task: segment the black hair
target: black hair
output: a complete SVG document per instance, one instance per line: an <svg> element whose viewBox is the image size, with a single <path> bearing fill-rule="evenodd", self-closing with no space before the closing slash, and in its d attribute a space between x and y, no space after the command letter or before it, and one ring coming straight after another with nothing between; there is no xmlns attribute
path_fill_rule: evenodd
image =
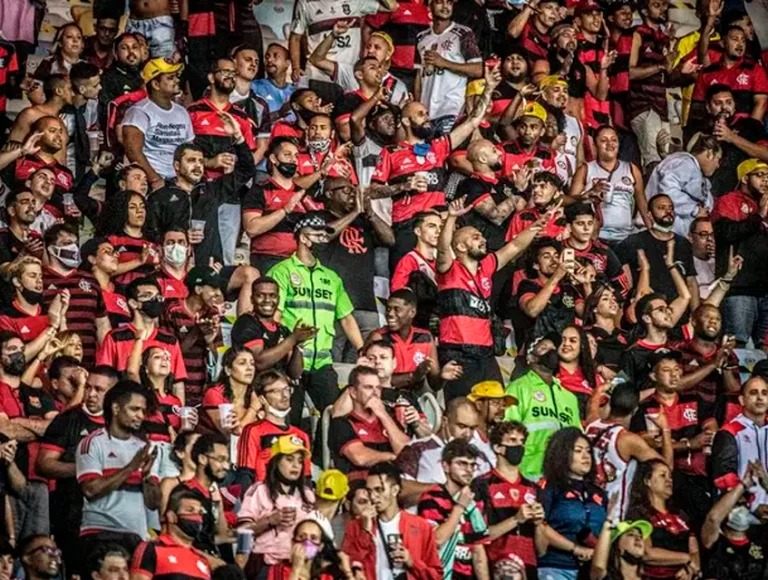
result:
<svg viewBox="0 0 768 580"><path fill-rule="evenodd" d="M711 135L701 133L694 136L689 143L688 152L692 155L696 155L705 152L710 152L714 154L718 154L722 152L722 148L717 138ZM649 207L650 205L653 197L649 202Z"/></svg>
<svg viewBox="0 0 768 580"><path fill-rule="evenodd" d="M44 539L52 539L49 534L41 534L30 534L22 538L19 542L16 549L18 559L22 557L28 553L31 546L39 540Z"/></svg>
<svg viewBox="0 0 768 580"><path fill-rule="evenodd" d="M90 257L94 257L97 255L99 247L104 244L111 244L106 237L94 236L86 241L80 248L80 253L81 261L79 269L90 273L93 269L93 266L88 259Z"/></svg>
<svg viewBox="0 0 768 580"><path fill-rule="evenodd" d="M146 399L146 394L145 389L141 384L131 380L124 379L120 381L106 393L104 400L104 405L103 412L105 425L109 426L111 424L113 417L112 405L124 406L131 400L134 395L140 396Z"/></svg>
<svg viewBox="0 0 768 580"><path fill-rule="evenodd" d="M77 237L77 231L72 225L64 223L55 224L46 230L43 236L44 246L47 247L56 243L58 236L62 233L67 233Z"/></svg>
<svg viewBox="0 0 768 580"><path fill-rule="evenodd" d="M449 463L457 458L469 458L474 460L480 457L480 453L476 447L468 441L463 439L454 439L446 444L441 453L441 460L446 463Z"/></svg>
<svg viewBox="0 0 768 580"><path fill-rule="evenodd" d="M217 382L224 386L224 394L227 400L234 400L234 394L232 389L230 376L226 374L226 369L231 368L234 361L238 355L245 353L253 355L250 349L240 345L232 345L224 354L221 361L221 370ZM249 385L245 395L245 400L249 401L253 385Z"/></svg>
<svg viewBox="0 0 768 580"><path fill-rule="evenodd" d="M213 451L215 445L221 445L229 448L229 439L220 433L210 433L201 435L195 442L191 451L191 459L195 464L199 464L199 458Z"/></svg>
<svg viewBox="0 0 768 580"><path fill-rule="evenodd" d="M96 366L90 370L89 375L94 375L94 374L102 376L113 382L113 384L117 382L119 378L117 371L111 366L102 364Z"/></svg>
<svg viewBox="0 0 768 580"><path fill-rule="evenodd" d="M100 69L95 65L86 61L80 61L72 65L69 76L73 86L77 87L86 81L100 74Z"/></svg>
<svg viewBox="0 0 768 580"><path fill-rule="evenodd" d="M4 538L0 538L0 556L10 555L13 556L15 555L15 549L11 545L8 540Z"/></svg>
<svg viewBox="0 0 768 580"><path fill-rule="evenodd" d="M397 299L401 300L406 304L417 308L418 303L418 299L416 295L413 291L408 288L402 288L393 292L389 296L389 300L393 299Z"/></svg>
<svg viewBox="0 0 768 580"><path fill-rule="evenodd" d="M146 204L144 196L140 192L129 190L121 190L112 195L108 203L104 204L102 211L98 221L97 233L104 236L115 235L124 235L124 231L128 220L128 209L131 199L137 197Z"/></svg>
<svg viewBox="0 0 768 580"><path fill-rule="evenodd" d="M357 386L359 383L359 377L364 376L378 376L377 370L369 366L359 365L354 367L349 376L348 381L348 386Z"/></svg>
<svg viewBox="0 0 768 580"><path fill-rule="evenodd" d="M277 154L284 144L288 143L293 145L299 148L298 142L294 138L285 136L281 136L273 139L269 145L266 154L266 158L273 154Z"/></svg>
<svg viewBox="0 0 768 580"><path fill-rule="evenodd" d="M81 366L81 363L72 356L62 355L53 359L48 371L48 375L51 380L58 380L61 378L63 370L70 368L77 368Z"/></svg>
<svg viewBox="0 0 768 580"><path fill-rule="evenodd" d="M363 347L363 354L366 355L373 348L380 348L388 350L392 353L394 359L395 353L394 345L390 343L383 340L375 340L370 342Z"/></svg>
<svg viewBox="0 0 768 580"><path fill-rule="evenodd" d="M604 292L609 291L613 293L619 305L621 305L623 301L620 291L610 283L602 282L596 285L592 293L585 302L583 320L583 324L586 329L592 328L596 321L596 308Z"/></svg>
<svg viewBox="0 0 768 580"><path fill-rule="evenodd" d="M130 566L131 557L127 550L117 543L98 542L93 552L89 555L87 568L89 572L87 578L91 578L93 573L101 570L105 560L109 557L122 557Z"/></svg>
<svg viewBox="0 0 768 580"><path fill-rule="evenodd" d="M0 330L0 351L10 340L17 339L22 340L20 336L14 332L9 330Z"/></svg>
<svg viewBox="0 0 768 580"><path fill-rule="evenodd" d="M547 485L556 490L565 490L569 484L571 478L570 471L572 463L574 445L579 439L583 439L591 448L589 441L582 431L575 427L565 427L555 432L550 439L545 454L543 464L543 475L547 481ZM586 475L585 480L591 480L594 469L593 463L590 473Z"/></svg>
<svg viewBox="0 0 768 580"><path fill-rule="evenodd" d="M201 153L205 156L204 150L200 146L193 142L189 142L187 143L183 143L176 148L174 152L173 159L174 162L181 162L182 159L185 152L189 151Z"/></svg>
<svg viewBox="0 0 768 580"><path fill-rule="evenodd" d="M596 363L591 353L588 335L584 328L573 323L570 323L563 327L560 333L561 335L567 328L573 328L578 334L580 342L580 348L578 362L580 368L585 379L593 390L597 387L597 380Z"/></svg>
<svg viewBox="0 0 768 580"><path fill-rule="evenodd" d="M711 217L696 217L691 223L689 229L689 233L695 232L698 225L702 223L712 223Z"/></svg>
<svg viewBox="0 0 768 580"><path fill-rule="evenodd" d="M279 292L279 285L275 279L267 276L261 276L255 280L252 284L252 292L254 292L257 287L261 285L270 284L277 286Z"/></svg>
<svg viewBox="0 0 768 580"><path fill-rule="evenodd" d="M173 443L172 451L169 455L171 462L181 471L183 467L183 462L179 455L185 453L185 450L190 438L197 433L190 431L181 431L177 436ZM190 454L191 456L191 449Z"/></svg>
<svg viewBox="0 0 768 580"><path fill-rule="evenodd" d="M142 385L145 389L145 393L147 400L147 413L150 417L160 410L160 402L157 393L154 388L147 369L148 361L154 350L165 350L159 346L150 346L145 348L142 354L142 361L140 369L140 380ZM172 371L164 378L164 389L167 394L172 393L173 384L175 383L175 378Z"/></svg>
<svg viewBox="0 0 768 580"><path fill-rule="evenodd" d="M311 506L315 504L309 493L311 490L307 483L302 471L299 476L295 481L289 481L280 474L279 469L279 463L284 454L277 454L272 456L267 464L266 471L265 482L271 501L275 504L280 495L292 496L297 490L305 505ZM287 492L282 491L283 484L289 488Z"/></svg>
<svg viewBox="0 0 768 580"><path fill-rule="evenodd" d="M281 380L285 381L288 385L292 385L288 376L284 373L276 369L272 368L259 372L254 378L253 385L253 389L258 395L263 396L266 388L271 385Z"/></svg>
<svg viewBox="0 0 768 580"><path fill-rule="evenodd" d="M497 445L501 445L504 438L507 434L515 432L521 433L526 440L528 433L527 429L523 423L516 421L500 421L492 424L488 430L488 438L491 448Z"/></svg>
<svg viewBox="0 0 768 580"><path fill-rule="evenodd" d="M48 101L55 97L56 90L65 86L69 83L71 86L71 82L68 76L63 74L50 74L43 80L43 91L47 102ZM48 115L40 119L49 118ZM31 130L29 134L33 134Z"/></svg>
<svg viewBox="0 0 768 580"><path fill-rule="evenodd" d="M193 500L202 504L202 500L198 492L197 492L185 487L178 487L171 492L165 512L177 512L180 507L183 500Z"/></svg>
<svg viewBox="0 0 768 580"><path fill-rule="evenodd" d="M417 213L414 217L414 222L413 227L414 229L420 227L428 217L440 217L439 213L435 211L430 210L428 211L424 211Z"/></svg>
<svg viewBox="0 0 768 580"><path fill-rule="evenodd" d="M726 92L733 95L733 91L731 87L725 84L719 83L715 83L717 84L710 85L707 89L705 97L705 102L709 102L714 96L720 93Z"/></svg>
<svg viewBox="0 0 768 580"><path fill-rule="evenodd" d="M563 190L564 186L563 180L556 174L548 171L537 171L531 180L531 184L535 183L540 182L548 183L552 185L558 190Z"/></svg>
<svg viewBox="0 0 768 580"><path fill-rule="evenodd" d="M665 198L670 200L673 201L671 197L668 194L664 193L657 193L652 196L648 201L648 206L649 210L650 210L657 200L660 199Z"/></svg>
<svg viewBox="0 0 768 580"><path fill-rule="evenodd" d="M667 301L666 295L656 292L647 294L638 300L635 306L635 313L638 323L640 323L643 316L649 313L651 302L655 300L662 300Z"/></svg>
<svg viewBox="0 0 768 580"><path fill-rule="evenodd" d="M614 387L610 397L610 414L615 417L625 417L633 414L639 404L639 393L636 387L630 383L621 383Z"/></svg>
<svg viewBox="0 0 768 580"><path fill-rule="evenodd" d="M131 300L129 299L137 300L139 287L147 286L151 286L155 288L160 292L160 287L155 277L146 277L136 278L128 284L125 290L125 296L126 300Z"/></svg>
<svg viewBox="0 0 768 580"><path fill-rule="evenodd" d="M291 105L298 104L298 101L304 96L309 93L315 93L315 91L309 88L300 88L293 92L289 98L289 102Z"/></svg>
<svg viewBox="0 0 768 580"><path fill-rule="evenodd" d="M368 476L377 476L389 479L391 483L396 484L402 488L402 473L400 469L392 463L380 463L373 466L368 472Z"/></svg>
<svg viewBox="0 0 768 580"><path fill-rule="evenodd" d="M638 462L636 471L630 488L628 509L626 520L651 520L655 510L651 502L648 483L655 469L660 466L668 467L666 463L661 459L653 459L643 462ZM667 505L667 510L672 511L670 505Z"/></svg>
<svg viewBox="0 0 768 580"><path fill-rule="evenodd" d="M211 580L245 580L245 575L243 569L234 564L225 564L214 569L211 573Z"/></svg>
<svg viewBox="0 0 768 580"><path fill-rule="evenodd" d="M589 215L587 216L595 217L596 213L592 203L588 202L578 202L568 206L564 211L567 224L571 224L580 216Z"/></svg>
<svg viewBox="0 0 768 580"><path fill-rule="evenodd" d="M535 279L539 272L533 267L537 264L539 252L543 249L548 247L555 248L559 254L562 250L562 246L560 242L553 238L549 237L544 237L534 241L529 247L526 253L526 275L530 278Z"/></svg>

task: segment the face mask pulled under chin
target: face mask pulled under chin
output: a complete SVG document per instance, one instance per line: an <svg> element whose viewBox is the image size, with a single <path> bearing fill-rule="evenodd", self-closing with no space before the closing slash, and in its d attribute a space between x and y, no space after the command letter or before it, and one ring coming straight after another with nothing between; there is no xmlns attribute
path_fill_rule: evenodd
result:
<svg viewBox="0 0 768 580"><path fill-rule="evenodd" d="M268 413L278 418L283 419L287 417L290 413L291 409L290 407L285 410L281 410L268 406Z"/></svg>

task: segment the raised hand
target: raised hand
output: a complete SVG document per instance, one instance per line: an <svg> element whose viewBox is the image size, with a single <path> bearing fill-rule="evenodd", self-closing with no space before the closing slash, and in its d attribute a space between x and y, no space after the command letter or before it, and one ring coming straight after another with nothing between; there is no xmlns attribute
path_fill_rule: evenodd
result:
<svg viewBox="0 0 768 580"><path fill-rule="evenodd" d="M43 132L35 132L26 139L21 148L22 155L35 155L39 152L41 148L38 144L40 140L43 136Z"/></svg>
<svg viewBox="0 0 768 580"><path fill-rule="evenodd" d="M455 218L460 217L466 214L472 210L472 206L465 206L466 196L461 197L461 198L453 200L450 204L448 210L448 215Z"/></svg>
<svg viewBox="0 0 768 580"><path fill-rule="evenodd" d="M353 20L340 20L335 23L333 27L333 32L334 36L340 36L348 32L350 28L353 23Z"/></svg>
<svg viewBox="0 0 768 580"><path fill-rule="evenodd" d="M726 274L726 278L732 281L739 272L743 266L744 260L740 255L734 255L734 249L731 245L729 249L728 268Z"/></svg>

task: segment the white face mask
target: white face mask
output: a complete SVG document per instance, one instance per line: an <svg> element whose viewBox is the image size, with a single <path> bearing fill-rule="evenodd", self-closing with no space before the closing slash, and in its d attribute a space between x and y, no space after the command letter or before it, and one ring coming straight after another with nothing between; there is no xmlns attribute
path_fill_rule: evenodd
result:
<svg viewBox="0 0 768 580"><path fill-rule="evenodd" d="M282 419L286 418L289 414L291 410L290 407L286 410L280 410L273 408L270 406L268 406L268 413L278 418Z"/></svg>
<svg viewBox="0 0 768 580"><path fill-rule="evenodd" d="M74 269L74 268L78 268L81 262L80 255L80 251L78 245L73 243L62 246L51 246L48 250L50 255L58 259L66 267Z"/></svg>
<svg viewBox="0 0 768 580"><path fill-rule="evenodd" d="M173 244L169 244L164 247L164 258L167 263L175 267L180 267L184 266L187 260L188 248L180 244L174 243Z"/></svg>

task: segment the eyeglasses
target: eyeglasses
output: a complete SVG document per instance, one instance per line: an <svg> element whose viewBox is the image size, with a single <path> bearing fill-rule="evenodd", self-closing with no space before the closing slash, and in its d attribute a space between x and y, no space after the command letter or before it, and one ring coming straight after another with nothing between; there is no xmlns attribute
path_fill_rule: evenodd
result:
<svg viewBox="0 0 768 580"><path fill-rule="evenodd" d="M282 395L291 395L293 392L293 387L287 386L286 387L267 390L264 391L264 395L269 395L273 394Z"/></svg>
<svg viewBox="0 0 768 580"><path fill-rule="evenodd" d="M357 190L352 186L341 186L330 190L331 193L339 192L339 191L347 193L354 192Z"/></svg>
<svg viewBox="0 0 768 580"><path fill-rule="evenodd" d="M214 74L219 74L223 77L228 78L226 77L233 78L237 76L237 71L232 69L217 69Z"/></svg>
<svg viewBox="0 0 768 580"><path fill-rule="evenodd" d="M216 461L220 463L229 463L230 461L229 457L224 457L212 455L204 455L208 458L212 460Z"/></svg>

